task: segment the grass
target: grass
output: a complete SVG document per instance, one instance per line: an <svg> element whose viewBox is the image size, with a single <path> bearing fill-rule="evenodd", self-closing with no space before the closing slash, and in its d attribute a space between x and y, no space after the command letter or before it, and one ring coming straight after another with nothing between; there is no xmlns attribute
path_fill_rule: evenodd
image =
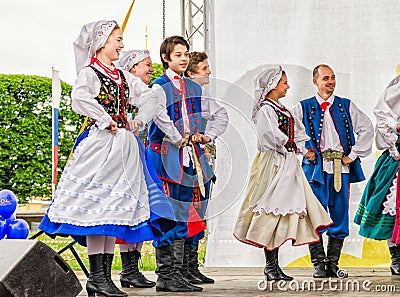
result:
<svg viewBox="0 0 400 297"><path fill-rule="evenodd" d="M151 240L143 243L141 260L139 263L139 269L145 271L152 271L156 269L155 250L152 245ZM58 237L54 240L46 235L42 234L35 240L39 240L47 245L57 252L73 241L73 239L69 237L68 238ZM62 258L68 263L73 270L78 271L82 270L74 256L70 250L67 250L61 254ZM81 246L77 243L73 246L77 252L79 256L85 264L88 269L89 267L87 252L86 247ZM121 271L121 259L119 253L119 246L118 243L115 247L115 255L113 263L113 270ZM205 263L206 244L206 240L205 238L199 242L199 263ZM29 235L30 237L33 233Z"/></svg>

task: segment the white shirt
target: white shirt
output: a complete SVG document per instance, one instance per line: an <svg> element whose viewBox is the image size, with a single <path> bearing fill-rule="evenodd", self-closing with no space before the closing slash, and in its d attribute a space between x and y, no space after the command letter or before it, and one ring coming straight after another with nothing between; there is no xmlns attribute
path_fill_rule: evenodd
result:
<svg viewBox="0 0 400 297"><path fill-rule="evenodd" d="M372 122L364 112L356 106L354 102L350 101L349 111L354 133L357 135L355 144L351 149L351 151L348 156L350 159L354 160L358 157L367 157L372 151L372 143L374 134ZM343 148L340 143L339 135L336 131L330 112L328 112L334 101L334 93L327 100L330 104L325 111L323 121L323 127L321 133L321 139L320 146L321 152L329 149L343 152ZM333 161L327 161L323 160L323 171L332 174L333 172ZM303 120L303 113L301 103L298 103L293 109L294 114L300 119ZM342 173L349 173L349 167L342 165ZM325 101L316 93L316 98L319 104L323 103Z"/></svg>
<svg viewBox="0 0 400 297"><path fill-rule="evenodd" d="M163 132L167 134L173 141L177 142L182 138L167 113L167 112L154 91L144 84L141 79L124 70L122 70L129 87L129 103L138 107L139 111L135 119L140 120L144 123L147 123L155 117L163 122ZM72 100L72 107L74 111L82 115L87 116L96 120L99 129L103 130L108 127L111 121L111 117L98 102L96 98L100 92L101 84L95 72L89 67L85 67L80 72L75 82L71 96ZM93 66L102 73L107 75L101 67Z"/></svg>
<svg viewBox="0 0 400 297"><path fill-rule="evenodd" d="M228 116L225 108L219 105L214 99L204 93L201 98L201 117L208 121L206 127L204 135L209 136L212 142L218 137L226 130L228 122ZM158 85L154 85L153 88L160 100L163 105L166 111L166 104L167 100L166 95L162 87ZM173 78L179 75L172 70L167 69L165 74L179 91L180 89L180 79ZM185 104L185 100L182 100L182 121L184 122L185 132L189 133L189 122ZM184 166L188 166L189 158L187 157L191 158L191 150L190 146L186 146L188 147L184 147ZM159 118L155 118L154 122L161 130L165 129L164 122L159 120Z"/></svg>
<svg viewBox="0 0 400 297"><path fill-rule="evenodd" d="M277 106L283 107L280 102L276 103L270 103L264 104L256 114L256 122L255 127L257 134L258 139L257 144L257 149L261 152L272 150L285 155L287 152L285 145L289 139L287 135L282 132L279 128L278 123L278 116L272 106L274 104ZM305 128L302 122L293 115L295 125L294 129L295 135L295 143L298 148L304 147L305 141L310 140L309 136L305 133ZM290 116L289 112L282 111L285 115Z"/></svg>
<svg viewBox="0 0 400 297"><path fill-rule="evenodd" d="M331 115L329 111L332 104L334 100L334 96L332 94L327 100L323 100L317 93L316 98L320 106L324 102L330 102L326 109L324 113L323 123L320 140L320 149L322 153L327 150L331 150L343 152L343 148L340 143L340 139L338 134L336 132L335 126Z"/></svg>
<svg viewBox="0 0 400 297"><path fill-rule="evenodd" d="M374 109L374 114L376 118L377 122L376 127L376 144L377 148L382 150L389 149L390 154L393 158L399 154L396 147L396 142L398 138L398 134L396 132L397 126L400 121L400 76L398 76L394 79L393 79L389 85L380 97L377 104Z"/></svg>

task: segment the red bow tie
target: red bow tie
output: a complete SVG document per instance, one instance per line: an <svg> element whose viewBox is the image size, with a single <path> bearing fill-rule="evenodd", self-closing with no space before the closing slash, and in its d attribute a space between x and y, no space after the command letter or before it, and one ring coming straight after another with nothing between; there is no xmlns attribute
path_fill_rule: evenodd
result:
<svg viewBox="0 0 400 297"><path fill-rule="evenodd" d="M185 92L185 82L183 78L179 76L174 76L174 80L175 79L180 81L180 88L181 92Z"/></svg>
<svg viewBox="0 0 400 297"><path fill-rule="evenodd" d="M325 111L330 104L330 102L326 102L326 101L320 104L321 109Z"/></svg>
<svg viewBox="0 0 400 297"><path fill-rule="evenodd" d="M181 77L177 75L176 74L173 78L177 80L182 80L182 77Z"/></svg>

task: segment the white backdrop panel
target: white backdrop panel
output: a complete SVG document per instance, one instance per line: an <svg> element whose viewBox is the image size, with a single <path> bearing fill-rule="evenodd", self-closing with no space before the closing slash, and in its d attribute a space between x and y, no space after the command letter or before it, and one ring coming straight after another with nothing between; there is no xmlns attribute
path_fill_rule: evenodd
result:
<svg viewBox="0 0 400 297"><path fill-rule="evenodd" d="M375 123L372 111L380 94L395 75L396 66L400 60L399 39L400 17L400 2L394 0L388 1L375 1L369 0L359 1L297 0L281 1L232 1L208 1L209 33L213 43L208 46L214 79L211 83L213 94L228 110L230 118L229 126L226 132L217 142L218 152L216 171L218 179L213 191L213 198L210 202L208 212L208 237L206 266L263 266L264 262L262 250L241 243L232 237L232 233L238 212L244 196L250 167L256 151L256 141L252 126L249 120L253 103L253 77L270 64L281 64L287 72L291 88L283 102L290 108L301 99L313 96L316 90L312 84L311 71L317 64L324 63L331 65L337 74L337 83L336 94L351 99L367 113ZM362 239L358 234L358 227L351 222L350 235L344 246L344 252L361 257ZM281 250L280 261L285 265L308 253L308 247L291 248L290 244L285 244ZM352 186L350 216L352 221L366 181ZM363 167L368 179L372 171L375 160L375 150L371 156L363 160Z"/></svg>

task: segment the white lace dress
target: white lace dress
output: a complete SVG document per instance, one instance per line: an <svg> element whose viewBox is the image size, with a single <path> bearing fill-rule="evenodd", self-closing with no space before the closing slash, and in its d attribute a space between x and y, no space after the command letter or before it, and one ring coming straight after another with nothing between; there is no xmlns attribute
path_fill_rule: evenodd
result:
<svg viewBox="0 0 400 297"><path fill-rule="evenodd" d="M238 216L233 235L242 242L271 250L278 247L288 240L292 240L293 245L308 244L319 240L318 231L333 223L331 219L314 194L305 177L299 162L294 151L288 151L285 146L289 139L288 135L281 131L278 123L281 116L291 117L291 113L278 103L268 102L258 111L256 128L258 136L258 152L252 165L250 178L245 198ZM294 140L298 147L302 146L305 141L309 139L301 122L294 118ZM277 115L276 109L282 114Z"/></svg>
<svg viewBox="0 0 400 297"><path fill-rule="evenodd" d="M124 128L118 128L117 134L112 134L105 128L109 126L111 117L102 104L96 98L101 92L101 87L110 90L110 80L105 80L102 87L99 77L91 67L86 67L79 74L72 93L73 108L76 112L96 120L96 125L92 125L87 136L77 146L61 177L52 202L44 219L41 224L40 228L49 234L60 235L84 236L89 235L105 235L118 237L129 242L137 242L153 239L150 228L139 230L141 226L147 225L151 212L149 201L149 192L157 196L157 200L166 202L164 208L166 212L156 214L160 217L164 215L173 220L173 213L165 195L157 184L156 176L148 175L146 180L147 167L144 155L144 149L139 145L140 140L130 131ZM153 91L144 84L139 79L123 71L129 91L129 103L139 107L139 112L136 118L141 120L145 123L152 119L162 107ZM117 93L125 91L121 87L116 89ZM115 96L116 101L122 99ZM114 104L122 104L120 101Z"/></svg>

